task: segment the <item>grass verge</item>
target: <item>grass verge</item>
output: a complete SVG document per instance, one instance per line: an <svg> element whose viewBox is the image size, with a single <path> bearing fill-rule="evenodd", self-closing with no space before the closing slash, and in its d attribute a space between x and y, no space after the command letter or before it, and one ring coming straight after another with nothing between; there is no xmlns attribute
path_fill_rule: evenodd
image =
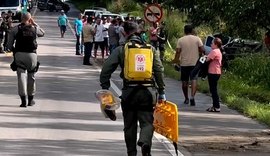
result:
<svg viewBox="0 0 270 156"><path fill-rule="evenodd" d="M270 93L269 91L257 86L253 87L254 86L249 86L242 80L235 76L230 73L226 73L222 75L218 85L219 93L222 102L230 108L234 109L243 114L269 126L270 126L270 103L261 102L269 100L265 97L268 97ZM173 66L170 63L166 62L164 63L165 73L166 76L175 79L179 80L179 72L175 71ZM198 80L198 90L203 93L209 94L208 82L206 81Z"/></svg>

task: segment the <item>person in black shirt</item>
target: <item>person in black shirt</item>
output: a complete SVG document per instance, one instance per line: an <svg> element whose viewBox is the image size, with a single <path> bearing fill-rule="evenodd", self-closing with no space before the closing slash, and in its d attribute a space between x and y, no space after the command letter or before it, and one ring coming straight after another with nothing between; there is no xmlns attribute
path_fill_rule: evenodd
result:
<svg viewBox="0 0 270 156"><path fill-rule="evenodd" d="M166 30L165 29L165 24L166 23L162 22L159 28L157 36L158 38L158 45L160 53L160 58L163 63L164 60L165 47L167 40L168 34Z"/></svg>

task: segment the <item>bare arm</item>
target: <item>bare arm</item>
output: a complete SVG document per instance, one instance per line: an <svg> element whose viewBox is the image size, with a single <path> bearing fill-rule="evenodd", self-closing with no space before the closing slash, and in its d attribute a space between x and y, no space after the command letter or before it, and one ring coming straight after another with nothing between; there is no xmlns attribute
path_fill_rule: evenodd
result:
<svg viewBox="0 0 270 156"><path fill-rule="evenodd" d="M199 49L199 55L201 56L205 55L205 51L204 46L200 46Z"/></svg>
<svg viewBox="0 0 270 156"><path fill-rule="evenodd" d="M181 48L176 48L176 53L174 58L172 62L173 63L179 63L180 62L179 58L180 60Z"/></svg>

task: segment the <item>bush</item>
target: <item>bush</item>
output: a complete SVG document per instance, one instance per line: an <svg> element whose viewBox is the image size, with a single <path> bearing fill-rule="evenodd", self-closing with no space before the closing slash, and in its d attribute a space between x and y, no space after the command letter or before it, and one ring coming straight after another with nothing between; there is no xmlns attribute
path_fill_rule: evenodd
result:
<svg viewBox="0 0 270 156"><path fill-rule="evenodd" d="M232 73L236 75L241 79L248 83L249 85L262 86L268 89L270 89L270 79L269 75L270 71L270 61L265 55L259 54L255 54L257 55L252 55L240 58L237 58L230 63L230 68L229 68Z"/></svg>
<svg viewBox="0 0 270 156"><path fill-rule="evenodd" d="M116 1L112 3L107 4L107 7L109 11L117 13L125 12L129 12L128 13L135 11L136 15L133 14L135 13L131 13L134 16L140 16L137 13L138 12L142 12L143 14L143 10L142 8L139 4L132 0L119 0L117 1Z"/></svg>

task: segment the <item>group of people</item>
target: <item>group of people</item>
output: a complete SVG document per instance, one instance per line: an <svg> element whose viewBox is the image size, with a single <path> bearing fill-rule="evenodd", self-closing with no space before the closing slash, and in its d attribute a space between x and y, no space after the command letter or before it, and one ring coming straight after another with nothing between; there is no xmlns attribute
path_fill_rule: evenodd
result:
<svg viewBox="0 0 270 156"><path fill-rule="evenodd" d="M102 58L104 58L106 47L110 52L108 59L104 62L100 76L100 86L104 89L110 89L110 79L113 72L117 69L118 65L122 68L120 76L123 80L123 85L121 99L121 104L123 113L124 127L124 133L128 156L137 156L137 145L141 147L143 156L151 156L152 139L154 130L153 123L153 116L156 100L162 101L166 100L165 92L164 71L162 60L159 53L165 46L167 35L164 29L164 23L159 26L155 22L151 28L145 31L143 22L126 21L122 21L118 19L102 19L97 17L93 25L93 18L88 18L84 21L81 14L75 21L74 26L77 40L76 49L76 55L82 53L82 47L84 47L84 65L91 65L90 60L92 48L94 43L94 57L96 57L98 46L102 51ZM36 50L37 48L36 37L43 37L45 32L32 20L30 12L22 15L22 23L8 31L7 49L12 49L14 53L14 60L17 65L17 72L19 93L21 100L21 107L31 106L35 104L34 100L35 90L35 70L37 66L37 57ZM184 28L185 35L178 40L177 45L176 54L173 63L180 62L181 68L182 89L185 97L184 103L194 106L195 102L196 87L198 74L192 74L193 70L197 64L200 57L204 55L203 45L201 39L194 34L194 28L190 25L186 25ZM153 79L151 87L140 83L129 85L123 76L124 68L124 47L127 42L131 42L140 45L146 45L145 34L148 30L150 34L150 41L152 45L153 59ZM219 112L220 108L219 97L217 91L217 86L221 73L221 65L222 55L219 49L222 44L220 38L215 38L212 44L212 51L204 58L209 62L208 73L208 79L213 101L213 106L206 110L210 112ZM62 11L62 17L59 17L58 22L61 32L61 37L64 37L64 33L67 28L61 26L67 24L67 19ZM188 96L188 84L190 80L192 81L191 88L191 97ZM138 121L140 124L140 134L137 142L137 133ZM83 42L84 46L80 46Z"/></svg>
<svg viewBox="0 0 270 156"><path fill-rule="evenodd" d="M153 26L148 29L145 28L145 23L143 19L137 20L127 17L124 22L121 18L114 18L114 19L110 17L106 18L102 18L99 16L93 18L86 15L79 14L79 16L75 19L74 23L74 27L76 39L76 55L84 55L83 65L93 65L90 62L90 57L97 58L97 51L99 47L101 51L101 56L104 63L105 56L110 55L116 47L126 44L126 35L123 26L125 22L134 23L138 24L140 32L144 42L147 42L147 37L146 33L149 33L151 43L156 50L159 49L160 53L160 57L163 62L164 57L165 45L167 40L168 34L165 28L165 22L161 22L160 27L158 22L153 23ZM68 20L66 15L65 15L64 11L61 11L61 14L58 19L58 25L60 29L60 33L62 38L63 38L66 31L67 24ZM92 49L94 49L93 54L92 53Z"/></svg>
<svg viewBox="0 0 270 156"><path fill-rule="evenodd" d="M12 11L8 11L7 13L5 12L1 12L0 21L0 53L3 53L7 51L7 47L8 33L12 27L13 26L12 23L13 22L12 17Z"/></svg>
<svg viewBox="0 0 270 156"><path fill-rule="evenodd" d="M192 106L196 106L195 98L197 87L198 70L195 69L202 66L200 64L207 64L207 73L210 91L212 96L213 106L207 109L207 111L212 112L220 112L220 101L217 89L218 81L221 75L222 69L221 71L222 65L222 55L221 50L222 42L220 38L215 38L211 46L212 50L206 57L203 44L200 38L194 34L194 27L191 25L186 25L184 28L185 35L178 40L177 45L175 57L172 62L175 63L180 64L181 68L181 73L182 89L185 99L183 103L185 104L189 104ZM188 89L190 80L191 82L191 92L189 97Z"/></svg>

